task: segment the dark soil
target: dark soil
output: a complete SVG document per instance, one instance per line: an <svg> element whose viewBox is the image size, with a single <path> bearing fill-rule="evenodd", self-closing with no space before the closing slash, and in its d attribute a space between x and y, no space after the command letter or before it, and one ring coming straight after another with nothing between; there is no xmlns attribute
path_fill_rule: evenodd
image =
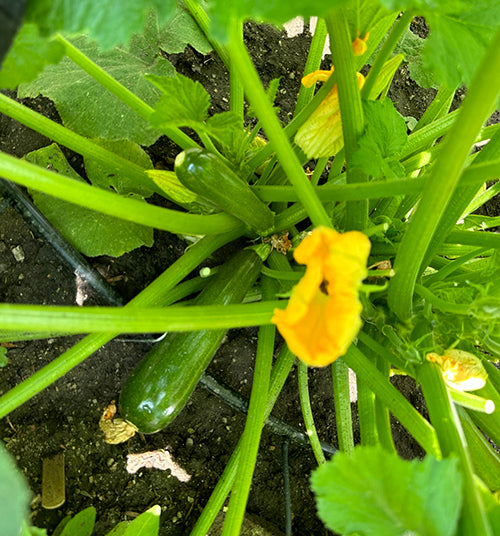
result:
<svg viewBox="0 0 500 536"><path fill-rule="evenodd" d="M244 427L245 417L201 387L197 388L188 405L165 431L149 436L138 435L122 445L107 445L97 425L103 409L119 395L121 386L134 366L150 347L149 343L112 341L69 373L0 422L1 437L16 460L33 490L32 523L50 530L66 515L72 515L91 505L97 509L96 536L103 535L119 521L132 518L154 504L162 506L162 535L188 535L221 474ZM76 289L75 276L47 243L33 235L26 223L6 202L0 200L0 302L74 304ZM284 122L293 109L310 39L306 34L289 40L270 26L251 26L247 32L247 41L265 85L275 78L281 78L276 103ZM116 279L113 284L126 302L150 283L184 251L186 244L175 235L157 231L154 247L140 249L116 259L100 257L90 261L108 277ZM284 505L281 448L283 438L265 429L247 511L274 527L272 533L279 534L284 528ZM231 330L210 367L210 371L228 385L248 398L251 388L256 339L256 329ZM308 479L316 464L310 449L291 443L289 455L294 535L328 534L317 517ZM18 343L8 349L9 364L0 372L0 394L21 382L72 346L79 336ZM219 59L213 55L204 57L188 47L184 54L169 57L179 72L201 82L211 95L213 113L228 109L228 75ZM310 370L312 402L320 439L336 446L331 378L329 368ZM65 453L67 499L63 506L55 510L44 510L40 503L42 459L61 451ZM168 448L178 462L192 477L189 483L182 483L166 472L144 468L134 475L126 473L126 454ZM5 117L0 117L0 149L18 156L48 144L48 140ZM403 72L394 83L391 96L403 115L421 116L434 92L421 90ZM293 371L278 401L274 415L301 429L303 425L297 391L297 378ZM164 138L148 150L156 164L170 168L178 149ZM422 451L398 423L394 422L394 437L400 452L406 459L422 455ZM411 380L399 378L396 383L418 409L424 408L421 395ZM49 101L41 98L24 103L53 118L58 115ZM24 252L24 261L16 261L11 251L20 245ZM81 158L67 152L73 166L81 173ZM99 296L92 295L88 303L100 303ZM360 435L355 422L355 437ZM221 262L224 253L214 260Z"/></svg>

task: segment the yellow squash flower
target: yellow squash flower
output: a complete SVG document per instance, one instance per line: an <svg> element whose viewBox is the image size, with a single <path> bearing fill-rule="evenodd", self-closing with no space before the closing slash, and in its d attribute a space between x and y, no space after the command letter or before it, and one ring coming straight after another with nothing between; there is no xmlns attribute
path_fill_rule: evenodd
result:
<svg viewBox="0 0 500 536"><path fill-rule="evenodd" d="M316 158L333 156L341 150L344 144L337 84L335 85L326 97L298 130L295 137L295 142L304 152L308 158ZM334 70L333 66L330 70L317 70L303 77L302 84L309 89L317 82L326 82ZM363 39L358 36L352 44L354 55L363 55L367 48L366 42L369 36L368 32ZM362 88L364 84L364 77L361 73L357 73L358 87Z"/></svg>
<svg viewBox="0 0 500 536"><path fill-rule="evenodd" d="M428 361L435 362L440 366L445 382L452 388L462 391L470 391L479 389L484 387L488 375L480 359L476 356L466 351L454 349L449 349L444 352L444 356L436 353L429 353L426 357Z"/></svg>
<svg viewBox="0 0 500 536"><path fill-rule="evenodd" d="M361 327L361 315L362 307L358 295L358 289L366 274L366 264L370 249L370 241L365 235L357 231L352 231L341 234L329 228L319 227L304 239L294 252L294 258L298 263L307 265L305 274L294 288L286 310L276 309L272 321L286 341L291 351L307 364L314 366L326 366L345 353Z"/></svg>

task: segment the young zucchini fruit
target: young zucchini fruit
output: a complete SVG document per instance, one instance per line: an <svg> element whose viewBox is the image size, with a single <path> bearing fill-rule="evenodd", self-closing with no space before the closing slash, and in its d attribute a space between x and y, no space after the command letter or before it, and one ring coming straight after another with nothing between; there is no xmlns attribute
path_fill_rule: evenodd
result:
<svg viewBox="0 0 500 536"><path fill-rule="evenodd" d="M180 182L189 189L215 205L219 208L241 220L262 236L269 233L274 223L274 213L256 196L247 183L243 181L216 155L199 148L192 148L180 153L175 159L175 171Z"/></svg>
<svg viewBox="0 0 500 536"><path fill-rule="evenodd" d="M227 331L222 329L170 333L150 350L127 379L120 396L120 411L123 418L144 433L153 433L162 429L170 423L183 408L222 341ZM256 280L262 267L261 257L252 249L244 249L227 261L208 283L196 299L196 305L218 304L222 305L241 302Z"/></svg>

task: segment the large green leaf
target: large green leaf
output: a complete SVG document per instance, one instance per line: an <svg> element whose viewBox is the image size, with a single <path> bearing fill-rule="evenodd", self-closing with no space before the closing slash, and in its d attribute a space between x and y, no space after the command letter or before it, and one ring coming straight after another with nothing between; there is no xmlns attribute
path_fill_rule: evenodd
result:
<svg viewBox="0 0 500 536"><path fill-rule="evenodd" d="M15 463L1 442L0 442L0 516L2 531L2 536L19 536L23 522L27 518L29 510L30 493L29 489L20 472L16 467Z"/></svg>
<svg viewBox="0 0 500 536"><path fill-rule="evenodd" d="M138 33L144 26L148 14L152 8L156 8L162 21L173 15L177 0L27 0L26 19L37 24L45 34L53 34L57 32L74 33L88 32L90 36L96 39L104 49L109 49L118 44L126 44L132 35Z"/></svg>
<svg viewBox="0 0 500 536"><path fill-rule="evenodd" d="M429 455L422 461L406 461L376 445L376 447L356 447L351 455L340 452L313 473L311 481L316 497L319 516L330 529L341 534L361 533L365 536L401 536L408 533L430 536L452 536L455 532L462 501L461 480L456 459L439 460Z"/></svg>
<svg viewBox="0 0 500 536"><path fill-rule="evenodd" d="M469 85L483 55L500 23L500 0L483 0L479 2L475 0L402 0L380 0L383 5L390 9L411 9L417 14L424 15L430 28L430 34L426 41L423 53L423 65L435 78L437 82L445 84L449 87L457 87L462 83Z"/></svg>
<svg viewBox="0 0 500 536"><path fill-rule="evenodd" d="M131 179L127 177L117 173L113 167L108 168L101 163L84 157L86 173L93 185L105 189L110 188L122 195L137 194L146 197L152 196L153 190L135 182ZM121 140L113 141L101 139L92 140L102 147L146 169L154 168L151 160L145 151L137 144L128 140Z"/></svg>
<svg viewBox="0 0 500 536"><path fill-rule="evenodd" d="M174 15L164 24L160 24L157 13L153 10L149 16L143 33L132 36L130 43L131 50L143 51L145 50L154 51L156 55L160 49L165 52L170 53L179 53L183 52L188 44L203 54L207 54L213 48L206 38L202 31L181 2L179 2L176 8Z"/></svg>
<svg viewBox="0 0 500 536"><path fill-rule="evenodd" d="M395 108L392 102L387 98L380 101L363 101L366 129L359 141L359 147L353 157L353 165L361 168L366 173L375 177L398 178L404 177L404 170L399 161L399 157L407 139L407 129L404 119Z"/></svg>
<svg viewBox="0 0 500 536"><path fill-rule="evenodd" d="M412 32L409 28L403 35L403 36L396 47L395 52L403 53L405 57L405 61L408 62L408 68L412 79L420 86L424 88L436 87L434 79L434 73L430 70L425 68L423 65L422 51L425 44L425 40Z"/></svg>
<svg viewBox="0 0 500 536"><path fill-rule="evenodd" d="M143 145L150 145L160 136L160 132L155 130L135 112L101 86L68 58L64 58L58 65L50 65L32 82L21 86L18 93L20 97L34 97L41 94L53 100L65 126L87 137L113 139L129 139ZM159 91L144 78L144 73L164 74L174 74L174 69L168 61L153 53L148 55L137 50L128 51L119 47L104 53L99 50L97 43L90 41L83 35L72 41L75 46L135 94L151 106L159 99Z"/></svg>
<svg viewBox="0 0 500 536"><path fill-rule="evenodd" d="M178 74L174 77L161 77L151 75L147 76L148 80L161 90L162 95L161 99L157 105L151 119L152 124L160 128L173 127L189 126L194 128L198 125L204 123L208 116L208 111L210 104L210 96L201 84L182 75Z"/></svg>
<svg viewBox="0 0 500 536"><path fill-rule="evenodd" d="M237 1L217 0L208 0L207 5L211 20L210 31L215 38L223 42L227 42L229 28L234 19L252 19L281 24L299 15L306 17L315 15L324 16L336 7L343 6L350 3L350 0L286 0L241 0Z"/></svg>
<svg viewBox="0 0 500 536"><path fill-rule="evenodd" d="M39 209L61 234L77 249L87 256L109 255L116 257L143 245L149 246L153 244L153 229L132 223L78 206L39 192L33 191L32 195L35 203ZM26 160L36 164L56 171L75 180L82 181L81 177L72 169L57 145L54 144L30 153L26 156ZM97 171L93 170L92 174L96 177ZM133 196L142 199L143 197Z"/></svg>
<svg viewBox="0 0 500 536"><path fill-rule="evenodd" d="M430 35L426 42L423 53L424 66L429 70L435 73L436 79L450 87L456 87L463 83L469 85L484 54L500 22L500 0L487 0L480 2L476 2L471 10L439 14L433 11L425 15L431 30Z"/></svg>
<svg viewBox="0 0 500 536"><path fill-rule="evenodd" d="M43 70L46 65L60 61L64 54L64 50L61 44L47 39L39 35L38 28L33 24L23 24L2 64L0 72L0 87L3 88L15 89L19 84L32 81Z"/></svg>

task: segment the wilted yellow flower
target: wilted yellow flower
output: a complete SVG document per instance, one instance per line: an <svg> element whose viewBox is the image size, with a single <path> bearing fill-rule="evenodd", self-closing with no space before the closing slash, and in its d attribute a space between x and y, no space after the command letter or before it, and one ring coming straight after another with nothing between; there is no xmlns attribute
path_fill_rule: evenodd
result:
<svg viewBox="0 0 500 536"><path fill-rule="evenodd" d="M295 137L295 142L304 152L308 158L316 158L333 156L341 150L344 144L338 92L337 85L335 85L325 98L302 125L298 130ZM333 71L333 67L330 71L321 70L312 72L303 78L302 82L306 87L310 87L318 81L326 81ZM361 73L357 73L358 83L360 90L364 83L364 77Z"/></svg>
<svg viewBox="0 0 500 536"><path fill-rule="evenodd" d="M361 327L361 315L362 307L358 295L358 290L362 281L366 274L366 264L370 249L370 241L365 235L357 231L352 231L341 234L330 228L319 227L304 239L294 252L296 262L307 265L305 274L293 290L286 310L276 309L272 321L286 341L291 351L307 364L314 366L326 366L345 353Z"/></svg>
<svg viewBox="0 0 500 536"><path fill-rule="evenodd" d="M363 38L359 38L359 33L358 31L358 35L354 41L353 40L352 46L354 55L358 56L362 55L366 52L367 48L367 43L366 43L369 37L369 32L367 32Z"/></svg>
<svg viewBox="0 0 500 536"><path fill-rule="evenodd" d="M484 387L488 375L480 359L476 356L466 351L454 349L444 351L444 355L439 355L436 353L428 353L426 357L428 361L437 363L440 367L445 381L449 386L458 390L465 391L477 390Z"/></svg>
<svg viewBox="0 0 500 536"><path fill-rule="evenodd" d="M337 86L335 85L327 96L298 130L295 137L295 142L304 152L308 158L316 158L333 156L341 150L344 144ZM301 82L305 87L310 88L317 82L326 82L334 70L333 66L330 70L317 70L303 77ZM366 51L369 32L362 38L357 37L352 44L354 55L363 55ZM360 90L364 83L364 76L360 73L356 73Z"/></svg>

